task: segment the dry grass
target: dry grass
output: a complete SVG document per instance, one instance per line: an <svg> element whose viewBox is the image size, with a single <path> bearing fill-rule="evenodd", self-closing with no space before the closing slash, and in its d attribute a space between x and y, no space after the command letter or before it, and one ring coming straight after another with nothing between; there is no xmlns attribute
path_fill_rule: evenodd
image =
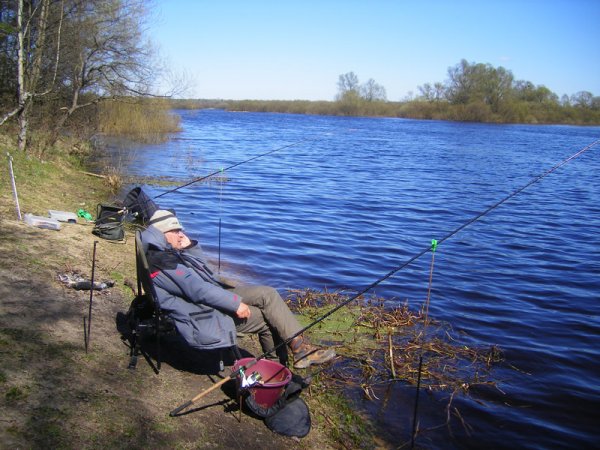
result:
<svg viewBox="0 0 600 450"><path fill-rule="evenodd" d="M99 110L99 131L112 136L125 136L143 142L160 142L165 140L167 134L179 131L179 117L171 114L168 103L159 99L125 99L114 101L106 101L101 104Z"/></svg>

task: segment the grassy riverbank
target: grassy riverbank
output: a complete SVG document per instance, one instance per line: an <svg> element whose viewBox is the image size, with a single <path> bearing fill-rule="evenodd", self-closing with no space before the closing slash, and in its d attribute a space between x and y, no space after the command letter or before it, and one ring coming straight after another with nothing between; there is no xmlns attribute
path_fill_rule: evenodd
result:
<svg viewBox="0 0 600 450"><path fill-rule="evenodd" d="M136 371L127 370L128 350L121 340L116 325L117 314L125 311L133 297L131 286L135 282L134 248L130 229L125 243L113 243L96 238L91 232L93 226L82 220L76 224L63 224L59 231L39 229L18 221L5 158L0 177L0 250L3 256L0 262L0 350L3 362L0 372L0 409L3 419L0 428L0 440L6 448L262 448L375 448L365 422L353 414L335 390L329 390L317 378L303 396L310 406L313 425L311 433L300 441L271 433L260 420L244 415L239 419L236 402L221 390L214 391L195 406L192 413L172 419L167 413L218 381L218 377L202 375L188 360L167 358L159 376L141 358ZM2 155L11 152L21 212L47 216L50 209L76 212L82 208L94 214L97 203L110 201L113 195L106 179L89 175L81 164L82 149L79 144L55 149L44 161L17 153L11 139L0 135ZM94 240L98 240L96 251L95 280L115 280L115 287L94 293L91 331L88 353L84 344L83 317L88 315L90 291L75 291L60 283L58 274L77 273L90 278ZM257 343L251 338L242 342L241 348L252 349Z"/></svg>

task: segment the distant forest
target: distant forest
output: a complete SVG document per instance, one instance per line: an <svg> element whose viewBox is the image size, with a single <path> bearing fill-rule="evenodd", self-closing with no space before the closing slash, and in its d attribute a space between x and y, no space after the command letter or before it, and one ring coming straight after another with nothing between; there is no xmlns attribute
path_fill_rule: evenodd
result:
<svg viewBox="0 0 600 450"><path fill-rule="evenodd" d="M388 101L385 88L371 79L361 85L356 74L351 72L338 76L338 92L334 101L308 101L304 100L282 101L242 100L171 100L172 107L178 109L191 109L212 107L235 111L272 112L326 115L355 116L372 116L496 123L600 125L600 98L587 91L578 92L570 96L564 95L560 98L543 85L534 85L531 81L516 80L510 70L481 63L470 63L464 60L449 69L446 82L427 83L418 87L419 95L409 97L402 101Z"/></svg>

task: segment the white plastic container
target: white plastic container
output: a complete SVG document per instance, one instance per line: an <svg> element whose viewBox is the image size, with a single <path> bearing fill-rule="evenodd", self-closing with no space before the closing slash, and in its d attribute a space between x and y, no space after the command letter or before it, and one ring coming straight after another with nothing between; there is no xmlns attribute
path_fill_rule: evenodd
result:
<svg viewBox="0 0 600 450"><path fill-rule="evenodd" d="M46 229L55 230L60 230L60 223L55 219L46 217L36 216L29 213L24 215L24 220L28 225Z"/></svg>
<svg viewBox="0 0 600 450"><path fill-rule="evenodd" d="M54 210L48 210L50 218L55 219L61 222L73 223L77 223L77 215L71 212L60 211Z"/></svg>

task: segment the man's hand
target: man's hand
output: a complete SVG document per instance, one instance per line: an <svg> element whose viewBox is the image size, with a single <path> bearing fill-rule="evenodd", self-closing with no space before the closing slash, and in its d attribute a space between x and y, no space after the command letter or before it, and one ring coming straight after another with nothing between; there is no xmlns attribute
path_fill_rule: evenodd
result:
<svg viewBox="0 0 600 450"><path fill-rule="evenodd" d="M250 309L249 309L248 305L242 302L238 308L236 312L236 316L240 319L246 319L250 317L251 313Z"/></svg>

